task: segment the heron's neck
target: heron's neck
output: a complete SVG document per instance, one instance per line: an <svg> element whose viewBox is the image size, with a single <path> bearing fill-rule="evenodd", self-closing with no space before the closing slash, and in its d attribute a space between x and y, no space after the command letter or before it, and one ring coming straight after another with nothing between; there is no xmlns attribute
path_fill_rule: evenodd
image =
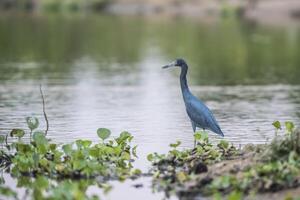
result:
<svg viewBox="0 0 300 200"><path fill-rule="evenodd" d="M188 67L185 65L181 67L180 81L182 93L184 98L186 98L184 97L190 93L190 92L188 87L186 75L187 75Z"/></svg>

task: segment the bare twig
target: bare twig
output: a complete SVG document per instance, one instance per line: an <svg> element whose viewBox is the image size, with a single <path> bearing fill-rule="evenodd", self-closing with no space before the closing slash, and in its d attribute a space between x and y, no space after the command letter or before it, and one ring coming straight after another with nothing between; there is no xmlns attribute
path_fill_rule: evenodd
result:
<svg viewBox="0 0 300 200"><path fill-rule="evenodd" d="M46 126L45 135L47 135L49 128L49 122L46 114L45 107L45 101L42 89L42 85L40 85L40 92L42 100L43 108L43 112L46 123Z"/></svg>
<svg viewBox="0 0 300 200"><path fill-rule="evenodd" d="M7 147L8 145L8 137L9 133L7 133L5 137L5 141Z"/></svg>

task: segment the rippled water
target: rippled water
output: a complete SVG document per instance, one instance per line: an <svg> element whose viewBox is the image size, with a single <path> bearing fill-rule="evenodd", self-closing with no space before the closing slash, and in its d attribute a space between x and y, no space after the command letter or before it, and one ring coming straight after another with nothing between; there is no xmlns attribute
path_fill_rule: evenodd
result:
<svg viewBox="0 0 300 200"><path fill-rule="evenodd" d="M48 81L43 88L45 95L47 112L50 123L49 136L58 142L69 142L79 138L95 140L99 139L94 130L100 127L107 127L116 135L125 129L135 135L135 141L139 146L139 150L144 157L148 152L159 151L166 151L169 143L179 140L183 142L183 147L191 147L193 143L191 125L185 110L182 98L177 74L173 74L171 70L162 70L160 66L168 61L149 55L150 59L148 58L136 64L138 69L130 74L120 76L106 77L86 69L83 63L74 71L77 83L71 84L58 83L54 80ZM208 86L192 85L191 89L193 93L205 102L213 111L225 134L225 138L237 144L254 143L261 143L274 136L274 129L271 124L276 120L284 121L291 120L297 122L300 116L300 90L300 86L278 85L256 86ZM0 106L1 110L0 121L1 132L7 132L13 128L22 127L26 128L25 117L33 115L38 117L41 121L41 127L45 127L42 112L42 105L38 86L40 81L32 80L28 81L17 81L3 83L0 87ZM117 83L119 79L130 79L131 76L137 82L124 86ZM217 135L211 134L212 138L220 139ZM194 71L192 66L189 71Z"/></svg>
<svg viewBox="0 0 300 200"><path fill-rule="evenodd" d="M58 142L68 142L80 138L98 140L95 129L102 127L110 128L115 136L125 129L135 135L134 142L138 145L139 157L136 166L145 169L149 166L145 158L147 154L154 151L166 152L170 143L178 140L182 140L182 146L187 148L193 146L192 129L184 107L179 84L179 69L162 70L161 66L176 57L185 57L190 64L189 79L191 90L211 108L225 134L225 138L237 145L248 143L264 143L274 136L274 129L271 124L276 120L285 121L290 120L299 124L300 112L300 68L299 51L300 32L297 28L290 31L269 28L253 27L228 21L212 25L182 22L152 22L129 19L123 20L114 17L65 19L64 24L57 19L32 17L22 19L13 17L13 23L9 22L7 16L0 20L1 25L0 34L0 133L5 134L13 128L21 127L26 128L25 117L33 115L41 120L41 128L45 127L42 114L42 106L39 91L39 84L43 85L46 101L46 110L50 123L49 137ZM209 135L214 140L221 139L214 134ZM113 193L111 199L119 199ZM177 27L186 27L185 32ZM284 45L285 51L278 48Z"/></svg>

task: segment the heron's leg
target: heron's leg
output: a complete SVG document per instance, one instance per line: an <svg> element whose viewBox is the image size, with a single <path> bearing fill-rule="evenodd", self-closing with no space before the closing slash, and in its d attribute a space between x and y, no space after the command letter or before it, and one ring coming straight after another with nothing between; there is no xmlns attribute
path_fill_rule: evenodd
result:
<svg viewBox="0 0 300 200"><path fill-rule="evenodd" d="M195 134L196 129L196 125L191 119L192 129L193 127L193 131ZM194 149L196 146L196 141L194 137Z"/></svg>

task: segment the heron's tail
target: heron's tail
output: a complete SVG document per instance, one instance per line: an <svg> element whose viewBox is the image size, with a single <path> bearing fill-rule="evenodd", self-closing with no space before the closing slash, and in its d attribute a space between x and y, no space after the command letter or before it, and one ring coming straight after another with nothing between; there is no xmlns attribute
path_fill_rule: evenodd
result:
<svg viewBox="0 0 300 200"><path fill-rule="evenodd" d="M217 134L223 137L224 137L224 134L221 129L219 125L217 124L215 124L212 128L211 130Z"/></svg>

